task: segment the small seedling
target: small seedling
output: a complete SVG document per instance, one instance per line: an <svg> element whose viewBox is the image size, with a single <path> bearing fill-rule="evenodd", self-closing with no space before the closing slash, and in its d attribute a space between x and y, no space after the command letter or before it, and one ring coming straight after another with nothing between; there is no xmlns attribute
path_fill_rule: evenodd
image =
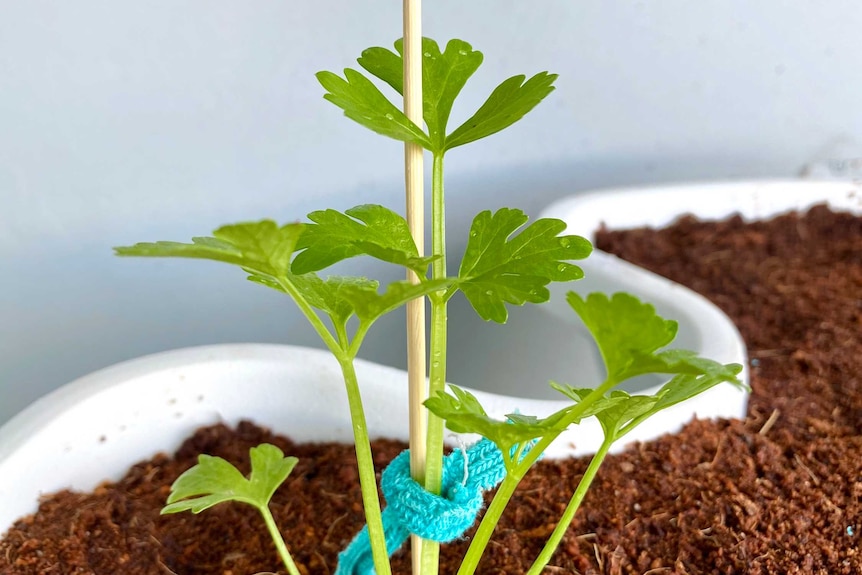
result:
<svg viewBox="0 0 862 575"><path fill-rule="evenodd" d="M368 76L377 78L399 94L404 93L404 42L395 42L395 50L369 48L357 61L365 73L347 68L342 76L327 71L316 74L328 100L340 108L348 118L375 132L425 149L432 157L431 225L432 245L430 256L420 253L406 218L380 205L360 205L342 212L330 209L309 213L307 223L277 224L269 220L225 226L189 244L170 242L146 243L117 249L118 255L210 259L242 267L252 281L288 294L338 361L344 378L354 431L361 490L368 528L359 544L369 546L373 561L366 566L380 575L390 574L384 523L379 502L367 428L353 363L368 332L377 319L417 298L428 297L431 311L427 452L423 482L426 491L440 495L443 482L443 421L455 432L478 433L497 446L504 470L501 484L464 558L459 575L473 574L495 526L520 480L559 434L588 417L598 418L605 437L557 526L529 573L537 574L546 566L611 445L652 415L725 381L741 386L736 377L742 367L716 363L689 352L664 349L676 337L677 323L658 317L653 307L625 294L580 296L571 292L567 300L595 338L605 364L607 378L593 389L553 384L572 404L545 418L513 413L504 421L490 418L474 396L454 385L446 392L446 307L451 298L462 292L482 320L505 323L509 306L549 301L548 283L579 280L584 272L572 262L587 257L593 248L585 238L563 234L566 225L557 219L540 219L530 224L522 211L509 208L479 213L472 222L457 276L447 275L443 160L448 151L499 132L517 122L553 91L556 75L542 71L528 78L520 74L503 81L471 117L449 132L448 124L455 100L484 57L463 40L450 40L442 52L435 40L422 40L423 129L390 101ZM296 569L265 505L296 461L263 445L252 453L253 471L248 480L223 460L202 456L199 464L175 482L166 512L200 511L225 500L243 501L259 508L292 575ZM367 256L404 268L416 276L414 281L396 281L384 287L366 277L318 276L327 267L355 256ZM653 396L630 395L614 388L629 378L649 373L671 374L673 378ZM437 544L430 542L422 547L419 573L431 575L437 572Z"/></svg>
<svg viewBox="0 0 862 575"><path fill-rule="evenodd" d="M217 504L230 501L245 503L255 508L261 513L267 528L290 575L300 575L269 509L269 502L276 491L290 474L298 461L296 457L286 457L279 448L270 444L262 444L250 449L251 472L248 478L244 477L237 468L222 458L203 454L199 456L198 464L181 474L174 482L166 505L162 510L162 515L188 511L197 514Z"/></svg>

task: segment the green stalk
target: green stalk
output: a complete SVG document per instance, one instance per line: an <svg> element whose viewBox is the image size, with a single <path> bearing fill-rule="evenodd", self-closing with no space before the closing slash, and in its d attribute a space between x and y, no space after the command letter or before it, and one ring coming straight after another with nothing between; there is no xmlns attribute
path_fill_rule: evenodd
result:
<svg viewBox="0 0 862 575"><path fill-rule="evenodd" d="M432 294L429 298L431 305L431 328L429 345L431 362L429 372L429 397L434 397L437 392L445 390L446 374L447 315L447 301L439 294ZM433 154L432 179L432 254L439 257L432 263L432 279L441 279L446 277L445 206L443 183L443 152ZM426 466L425 487L427 491L438 494L441 490L443 453L444 421L429 411L427 425ZM439 568L439 543L426 540L422 550L422 575L437 575Z"/></svg>
<svg viewBox="0 0 862 575"><path fill-rule="evenodd" d="M597 452L593 457L578 486L553 532L528 572L527 575L539 575L549 562L571 523L595 476L615 439L606 437Z"/></svg>
<svg viewBox="0 0 862 575"><path fill-rule="evenodd" d="M523 476L517 476L511 473L506 475L499 487L497 492L486 512L474 536L456 575L472 575L475 571L497 524L511 497L521 480Z"/></svg>
<svg viewBox="0 0 862 575"><path fill-rule="evenodd" d="M279 285L293 300L326 346L335 356L341 358L344 352L341 345L332 335L323 322L311 306L305 299L299 290L290 281L280 278L277 280Z"/></svg>
<svg viewBox="0 0 862 575"><path fill-rule="evenodd" d="M382 521L380 505L367 425L352 357L337 355L342 371L347 391L351 420L353 425L354 437L361 491L375 570L378 575L390 575L391 572Z"/></svg>
<svg viewBox="0 0 862 575"><path fill-rule="evenodd" d="M264 506L259 508L269 533L285 566L290 575L302 575L296 566L272 515L268 507Z"/></svg>
<svg viewBox="0 0 862 575"><path fill-rule="evenodd" d="M348 348L348 338L344 326L335 325L337 340L330 332L302 295L290 281L279 280L280 285L293 299L303 314L339 362L342 372L347 394L351 420L354 433L354 439L362 497L375 569L379 575L390 575L391 572L382 521L380 505L366 420L360 392L353 362L358 345ZM356 338L359 343L366 332L362 329L361 337Z"/></svg>

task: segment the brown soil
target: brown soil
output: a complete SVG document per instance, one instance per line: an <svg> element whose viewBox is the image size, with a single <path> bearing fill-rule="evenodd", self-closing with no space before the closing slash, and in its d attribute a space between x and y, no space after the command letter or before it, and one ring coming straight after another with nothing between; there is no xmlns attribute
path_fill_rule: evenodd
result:
<svg viewBox="0 0 862 575"><path fill-rule="evenodd" d="M635 446L608 459L547 573L615 574L812 574L849 575L862 573L862 435L862 219L815 208L803 217L787 216L770 223L744 224L738 217L722 223L699 223L688 217L665 231L600 232L597 245L706 294L736 320L750 349L753 395L745 421L694 421L678 434ZM301 461L274 500L273 510L304 573L331 573L337 555L363 523L352 447L336 445L297 445L245 423L234 431L219 427L202 430L181 448L173 461L162 455L136 466L116 485L104 485L91 494L61 493L43 501L37 515L20 520L0 544L0 574L251 574L280 567L255 511L240 505L221 505L198 516L184 514L163 518L157 514L172 480L204 451L247 465L247 448L262 441L274 442ZM543 544L585 467L586 459L541 462L523 483L498 530L479 571L491 575L523 573ZM376 463L381 467L404 446L382 440L374 445ZM466 547L464 542L445 546L443 574L451 573ZM409 573L407 553L401 553L394 562L395 573Z"/></svg>

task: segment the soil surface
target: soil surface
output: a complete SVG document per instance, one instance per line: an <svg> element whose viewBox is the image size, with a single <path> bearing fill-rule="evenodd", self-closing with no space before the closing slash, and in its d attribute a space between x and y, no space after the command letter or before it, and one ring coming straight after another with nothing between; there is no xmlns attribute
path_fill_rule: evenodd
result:
<svg viewBox="0 0 862 575"><path fill-rule="evenodd" d="M596 245L689 286L710 298L736 321L749 347L753 394L745 421L694 421L678 434L639 444L607 460L546 574L807 574L854 575L862 570L862 218L832 213L820 206L803 216L788 215L767 223L744 224L738 217L719 223L700 223L689 217L662 231L600 232ZM171 482L203 452L221 456L247 467L248 447L268 440L301 460L274 500L273 511L303 573L330 574L340 551L363 523L353 447L338 445L299 445L245 423L234 431L220 426L201 430L171 458L162 455L134 467L124 480L87 494L64 492L43 500L38 514L19 521L0 544L0 574L194 574L249 575L281 567L261 521L252 508L235 504L221 505L200 515L158 516ZM490 575L523 573L543 545L586 466L587 459L540 462L523 482L490 545L479 571ZM442 574L452 573L467 545L463 541L444 547ZM374 444L375 459L380 468L405 446L380 440ZM394 560L394 573L410 573L406 551Z"/></svg>

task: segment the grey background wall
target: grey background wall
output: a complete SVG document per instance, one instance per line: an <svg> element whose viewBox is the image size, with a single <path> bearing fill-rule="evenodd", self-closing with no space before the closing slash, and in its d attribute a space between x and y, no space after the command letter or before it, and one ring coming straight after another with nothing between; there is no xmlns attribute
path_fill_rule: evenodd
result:
<svg viewBox="0 0 862 575"><path fill-rule="evenodd" d="M151 0L144 2L108 0L0 1L0 422L59 384L116 361L179 346L234 341L259 341L317 345L289 302L264 289L247 285L241 274L215 264L121 260L111 257L110 246L155 239L187 239L230 221L266 217L288 222L320 207L346 208L361 201L401 206L401 145L363 131L323 100L314 72L351 66L363 47L390 44L400 33L399 2L343 0ZM448 163L449 227L456 254L473 213L510 204L534 214L558 197L596 188L668 181L796 176L808 162L855 155L862 145L862 53L858 46L862 7L856 0L761 2L719 0L643 2L595 0L526 2L510 0L438 0L425 3L425 33L438 39L465 38L487 56L453 114L454 122L467 116L503 77L547 69L561 74L551 99L510 131L451 154ZM383 322L365 349L365 357L399 366L403 352L402 317ZM401 273L356 261L349 269L392 279ZM494 338L502 333L492 326L472 327Z"/></svg>

